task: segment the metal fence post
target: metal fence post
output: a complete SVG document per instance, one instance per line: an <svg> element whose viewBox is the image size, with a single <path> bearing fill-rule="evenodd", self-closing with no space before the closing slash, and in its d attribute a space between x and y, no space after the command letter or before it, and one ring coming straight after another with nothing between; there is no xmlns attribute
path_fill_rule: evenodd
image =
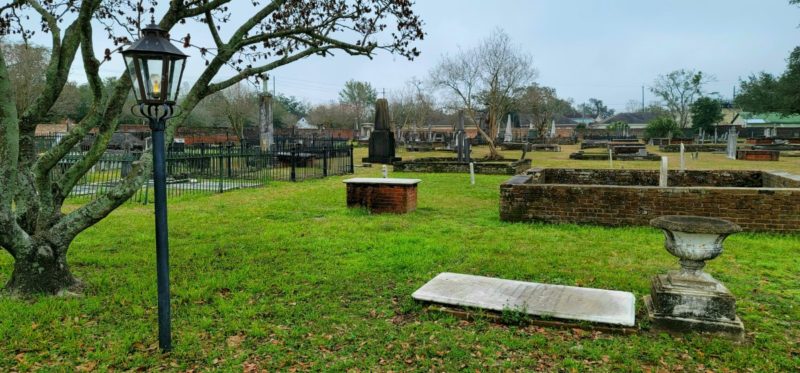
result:
<svg viewBox="0 0 800 373"><path fill-rule="evenodd" d="M228 177L231 178L232 178L232 159L231 152L232 144L228 144L227 149L227 157Z"/></svg>
<svg viewBox="0 0 800 373"><path fill-rule="evenodd" d="M350 147L350 164L349 173L354 173L354 146L351 142Z"/></svg>
<svg viewBox="0 0 800 373"><path fill-rule="evenodd" d="M328 150L326 146L324 149L323 147L323 177L327 177L328 175Z"/></svg>
<svg viewBox="0 0 800 373"><path fill-rule="evenodd" d="M224 157L221 153L219 159L219 166L220 170L219 171L219 175L218 192L221 193L223 192L223 188L224 170Z"/></svg>
<svg viewBox="0 0 800 373"><path fill-rule="evenodd" d="M297 154L295 148L296 147L292 147L290 151L291 165L291 176L290 178L292 182L296 181L296 156Z"/></svg>

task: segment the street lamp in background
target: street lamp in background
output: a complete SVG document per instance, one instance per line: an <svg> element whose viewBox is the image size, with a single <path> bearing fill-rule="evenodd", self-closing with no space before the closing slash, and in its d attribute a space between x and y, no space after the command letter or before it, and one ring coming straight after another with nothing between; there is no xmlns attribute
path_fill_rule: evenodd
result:
<svg viewBox="0 0 800 373"><path fill-rule="evenodd" d="M141 31L141 38L133 43L130 47L122 52L138 106L139 113L148 119L152 135L155 207L158 303L159 345L164 352L172 349L170 311L168 230L167 226L165 141L164 136L166 121L173 116L175 105L187 55L170 43L166 32L153 22Z"/></svg>

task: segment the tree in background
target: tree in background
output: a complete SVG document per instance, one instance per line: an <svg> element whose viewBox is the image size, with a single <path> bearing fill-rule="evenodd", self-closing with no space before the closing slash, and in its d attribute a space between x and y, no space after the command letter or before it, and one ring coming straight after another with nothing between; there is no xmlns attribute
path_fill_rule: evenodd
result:
<svg viewBox="0 0 800 373"><path fill-rule="evenodd" d="M714 131L714 125L723 119L722 106L718 100L705 96L697 99L691 106L692 128L696 130L702 136L706 133Z"/></svg>
<svg viewBox="0 0 800 373"><path fill-rule="evenodd" d="M490 153L487 158L494 159L502 158L493 142L499 131L499 122L510 110L522 92L523 88L531 83L536 75L530 56L520 53L518 48L511 43L511 39L503 30L497 29L473 49L460 51L452 56L444 56L430 74L430 80L433 86L446 91L451 95L455 108L464 109L488 144ZM477 103L487 112L487 131L482 129L476 116Z"/></svg>
<svg viewBox="0 0 800 373"><path fill-rule="evenodd" d="M680 132L681 130L675 119L670 116L662 116L654 119L648 123L645 129L645 136L647 139L656 138L672 138L674 134Z"/></svg>
<svg viewBox="0 0 800 373"><path fill-rule="evenodd" d="M740 82L740 92L735 99L735 104L746 111L761 113L777 112L783 115L800 114L800 47L796 47L791 53L787 61L787 68L785 72L778 76L763 72L751 76Z"/></svg>
<svg viewBox="0 0 800 373"><path fill-rule="evenodd" d="M212 111L212 117L216 119L216 124L226 124L240 139L244 139L244 128L249 125L254 125L258 117L258 96L253 90L249 89L245 82L239 82L224 90L212 96L209 102L210 107Z"/></svg>
<svg viewBox="0 0 800 373"><path fill-rule="evenodd" d="M565 100L558 98L555 88L534 84L526 88L524 92L518 101L518 109L523 112L530 112L533 117L533 124L540 138L544 137L553 120L559 115L566 115L574 110L570 101Z"/></svg>
<svg viewBox="0 0 800 373"><path fill-rule="evenodd" d="M369 82L362 82L353 80L349 80L345 84L344 88L339 92L339 102L351 108L355 122L355 129L358 129L359 125L365 120L365 116L371 111L377 99L377 92Z"/></svg>
<svg viewBox="0 0 800 373"><path fill-rule="evenodd" d="M603 102L602 100L594 98L590 98L587 103L583 103L578 106L578 111L595 119L599 121L609 117L613 116L615 112L613 109L609 109Z"/></svg>
<svg viewBox="0 0 800 373"><path fill-rule="evenodd" d="M405 139L402 132L411 131L415 139L419 139L418 133L424 126L427 131L427 136L430 140L432 128L432 123L429 119L431 113L435 111L434 105L435 99L428 93L424 83L416 78L412 78L411 80L407 81L404 88L390 93L390 109L395 127L395 134L401 141Z"/></svg>
<svg viewBox="0 0 800 373"><path fill-rule="evenodd" d="M650 90L664 101L667 108L678 124L680 129L684 129L689 125L690 117L690 107L697 97L702 95L702 90L703 86L709 79L702 72L693 70L680 69L658 77L650 88Z"/></svg>
<svg viewBox="0 0 800 373"><path fill-rule="evenodd" d="M626 136L631 126L627 122L623 121L615 121L607 126L607 133L612 134L619 136Z"/></svg>
<svg viewBox="0 0 800 373"><path fill-rule="evenodd" d="M322 104L311 107L308 113L308 120L315 125L330 129L333 128L341 129L348 128L352 128L352 118L347 107L340 103L336 102L332 102L328 104Z"/></svg>
<svg viewBox="0 0 800 373"><path fill-rule="evenodd" d="M630 99L632 100L628 100L625 106L625 111L629 113L636 113L644 111L643 104L641 101Z"/></svg>
<svg viewBox="0 0 800 373"><path fill-rule="evenodd" d="M200 67L198 78L177 102L184 111L168 122L165 137L170 144L177 128L185 124L190 114L203 99L247 79L255 79L274 69L311 56L327 56L338 51L351 55L371 57L380 49L412 59L419 53L412 43L424 36L419 17L413 12L411 2L403 0L368 0L356 2L333 0L322 2L276 0L257 2L236 2L234 8L232 0L158 2L154 0L86 0L77 1L13 1L0 4L0 38L28 40L34 31L49 33L51 42L47 64L38 74L46 81L23 110L16 110L16 87L9 76L8 46L0 44L0 246L14 258L13 271L6 288L19 293L57 293L78 288L79 282L72 274L67 263L67 250L76 236L104 218L138 191L151 176L152 154L144 151L129 174L96 199L63 210L63 203L72 190L103 156L118 125L121 114L129 108L126 103L131 93L130 78L126 71L115 81L103 81L99 74L100 61L122 65L122 61L114 56L127 42L138 37L138 29L153 16L160 27L175 34L176 25L193 22L208 38L183 37L184 48L198 48L205 63L198 61L188 62ZM52 148L38 152L33 141L37 125L43 123L64 89L76 57L80 58L91 96L91 104L85 116ZM101 23L104 33L118 46L99 57L95 56L93 27ZM96 134L95 141L80 157L67 163L61 162L92 129ZM240 24L232 24L231 12L245 13ZM191 40L209 40L213 45L197 46ZM384 32L390 23L393 32ZM60 166L63 172L51 172Z"/></svg>
<svg viewBox="0 0 800 373"><path fill-rule="evenodd" d="M46 69L49 59L47 48L21 43L3 43L2 48L3 57L6 62L8 74L8 81L15 89L14 100L17 112L25 112L33 103L36 98L44 89L46 82L46 78L43 73Z"/></svg>

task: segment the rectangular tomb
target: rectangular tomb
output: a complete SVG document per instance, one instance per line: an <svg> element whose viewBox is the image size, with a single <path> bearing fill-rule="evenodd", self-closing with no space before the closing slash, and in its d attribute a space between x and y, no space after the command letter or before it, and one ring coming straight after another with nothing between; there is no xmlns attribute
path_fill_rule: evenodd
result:
<svg viewBox="0 0 800 373"><path fill-rule="evenodd" d="M351 178L343 181L347 186L347 203L348 207L365 207L374 213L395 213L402 214L416 210L417 200L417 185L422 181L417 179L383 178Z"/></svg>
<svg viewBox="0 0 800 373"><path fill-rule="evenodd" d="M500 220L513 222L536 221L555 223L583 223L609 226L648 225L651 219L664 215L690 215L719 217L736 223L747 231L760 231L794 233L800 232L800 180L800 176L780 172L724 170L686 171L668 171L668 187L658 187L659 172L655 170L555 169L534 168L500 185Z"/></svg>
<svg viewBox="0 0 800 373"><path fill-rule="evenodd" d="M517 311L536 316L628 326L633 326L635 322L635 296L628 292L527 282L453 273L441 273L413 293L412 297L417 300L463 307L474 307L500 312L506 310Z"/></svg>

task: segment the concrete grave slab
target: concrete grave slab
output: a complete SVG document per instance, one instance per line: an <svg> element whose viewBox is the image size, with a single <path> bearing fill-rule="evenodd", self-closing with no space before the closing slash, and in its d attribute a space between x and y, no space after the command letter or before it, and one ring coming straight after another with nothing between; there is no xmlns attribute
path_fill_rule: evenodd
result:
<svg viewBox="0 0 800 373"><path fill-rule="evenodd" d="M635 296L629 292L536 283L444 272L440 274L413 293L412 297L417 300L466 307L473 307L497 311L510 310L519 311L536 316L628 326L633 326L635 322Z"/></svg>

